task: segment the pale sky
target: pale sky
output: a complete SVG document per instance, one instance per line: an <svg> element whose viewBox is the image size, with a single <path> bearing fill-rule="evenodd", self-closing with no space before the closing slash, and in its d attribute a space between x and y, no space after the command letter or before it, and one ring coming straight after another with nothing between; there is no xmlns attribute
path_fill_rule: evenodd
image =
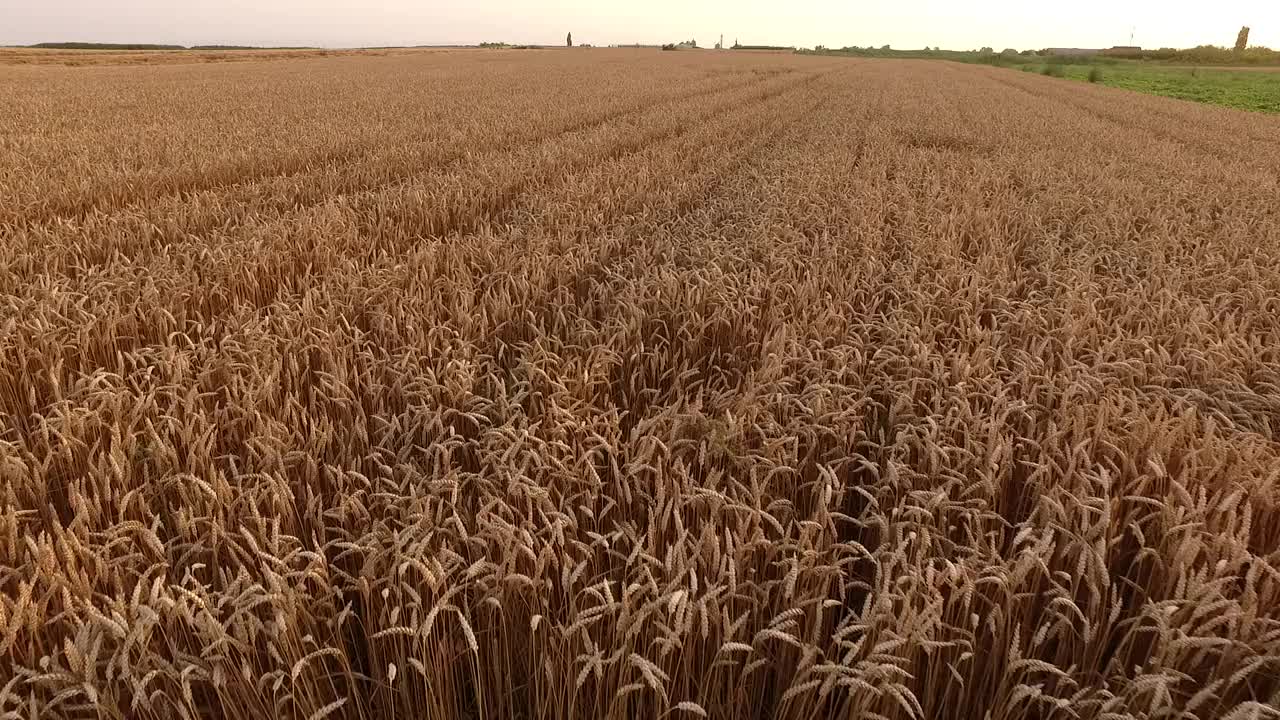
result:
<svg viewBox="0 0 1280 720"><path fill-rule="evenodd" d="M454 4L423 0L0 0L0 45L61 41L320 46L343 47L378 45L471 44L488 41L558 45L571 30L577 43L667 43L692 38L709 48L722 32L728 45L738 38L743 44L866 46L974 48L1106 47L1129 43L1130 32L1136 28L1135 43L1147 47L1188 47L1204 43L1231 46L1241 25L1252 26L1251 43L1280 49L1280 0L1213 0L1193 3L1174 0L999 0L963 3L952 0L585 0L468 0Z"/></svg>

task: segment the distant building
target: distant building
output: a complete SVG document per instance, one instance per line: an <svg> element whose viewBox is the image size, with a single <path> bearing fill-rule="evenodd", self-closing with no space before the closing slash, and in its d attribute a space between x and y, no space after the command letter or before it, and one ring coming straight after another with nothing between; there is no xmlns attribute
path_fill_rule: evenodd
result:
<svg viewBox="0 0 1280 720"><path fill-rule="evenodd" d="M1143 55L1143 49L1138 46L1115 46L1102 52L1101 55L1124 58L1135 58L1140 59Z"/></svg>
<svg viewBox="0 0 1280 720"><path fill-rule="evenodd" d="M1042 54L1050 56L1069 57L1089 57L1098 55L1105 52L1101 49L1067 48L1046 48Z"/></svg>

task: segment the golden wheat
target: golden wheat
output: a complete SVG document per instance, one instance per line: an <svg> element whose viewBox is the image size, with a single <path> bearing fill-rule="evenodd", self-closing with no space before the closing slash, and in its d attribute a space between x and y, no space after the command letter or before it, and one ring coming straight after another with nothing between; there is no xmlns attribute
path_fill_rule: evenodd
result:
<svg viewBox="0 0 1280 720"><path fill-rule="evenodd" d="M0 55L0 423L0 666L2 717L480 717L1269 718L1280 701L1280 197L1278 120L977 66L760 54L576 51L292 54L210 65L179 54L101 56L98 67L63 68L64 53Z"/></svg>

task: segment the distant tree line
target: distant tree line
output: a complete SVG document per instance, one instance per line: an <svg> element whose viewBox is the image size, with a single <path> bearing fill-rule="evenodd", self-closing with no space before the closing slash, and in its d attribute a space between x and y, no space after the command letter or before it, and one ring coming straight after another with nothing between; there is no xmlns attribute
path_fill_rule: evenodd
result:
<svg viewBox="0 0 1280 720"><path fill-rule="evenodd" d="M186 48L192 50L293 50L314 49L316 48L301 46L273 46L269 47L257 46L233 45L197 45Z"/></svg>
<svg viewBox="0 0 1280 720"><path fill-rule="evenodd" d="M29 47L40 49L49 49L72 50L80 49L91 50L183 50L188 48L180 45L146 44L139 43L135 44L100 43L66 42L55 42L51 43L38 43Z"/></svg>
<svg viewBox="0 0 1280 720"><path fill-rule="evenodd" d="M1280 52L1266 47L1258 46L1233 49L1210 45L1203 45L1188 49L1163 48L1154 50L1128 49L1117 49L1105 51L1104 56L1125 59L1150 60L1205 65L1215 64L1228 65L1240 64L1263 65L1280 64Z"/></svg>
<svg viewBox="0 0 1280 720"><path fill-rule="evenodd" d="M1060 57L1055 49L1025 50L1006 49L998 53L991 47L965 51L942 50L928 47L918 50L893 50L888 45L877 48L852 46L836 49L819 46L813 50L802 50L798 52L834 55L850 55L863 57L932 58L997 65L1018 64L1032 62L1042 62L1045 58L1077 64L1104 64L1127 60L1135 60L1193 65L1280 65L1280 52L1260 46L1237 49L1208 45L1185 49L1163 48L1159 49L1117 48L1102 50L1092 54L1084 51Z"/></svg>
<svg viewBox="0 0 1280 720"><path fill-rule="evenodd" d="M678 43L667 43L662 46L662 50L670 51L688 49L698 49L696 38Z"/></svg>
<svg viewBox="0 0 1280 720"><path fill-rule="evenodd" d="M29 48L40 49L73 50L104 50L121 51L144 50L288 50L315 49L307 47L295 46L279 46L271 47L236 45L199 45L191 46L160 44L134 43L97 43L75 42L49 42L30 45Z"/></svg>

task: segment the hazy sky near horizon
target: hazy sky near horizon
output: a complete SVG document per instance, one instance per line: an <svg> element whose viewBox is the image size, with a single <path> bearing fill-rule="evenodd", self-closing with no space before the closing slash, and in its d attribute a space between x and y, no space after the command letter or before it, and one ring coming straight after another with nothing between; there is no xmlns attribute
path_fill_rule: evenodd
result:
<svg viewBox="0 0 1280 720"><path fill-rule="evenodd" d="M1188 47L1200 44L1232 45L1241 25L1252 26L1251 44L1280 47L1280 0L1225 0L1195 3L1164 0L998 0L963 3L945 0L787 0L703 0L472 0L462 3L399 0L0 0L0 45L59 41L332 46L471 44L488 41L558 45L571 30L577 43L609 44L669 42L692 38L709 48L722 33L726 43L849 46L976 48L1105 47L1129 43L1130 31L1136 28L1135 43L1147 47Z"/></svg>

